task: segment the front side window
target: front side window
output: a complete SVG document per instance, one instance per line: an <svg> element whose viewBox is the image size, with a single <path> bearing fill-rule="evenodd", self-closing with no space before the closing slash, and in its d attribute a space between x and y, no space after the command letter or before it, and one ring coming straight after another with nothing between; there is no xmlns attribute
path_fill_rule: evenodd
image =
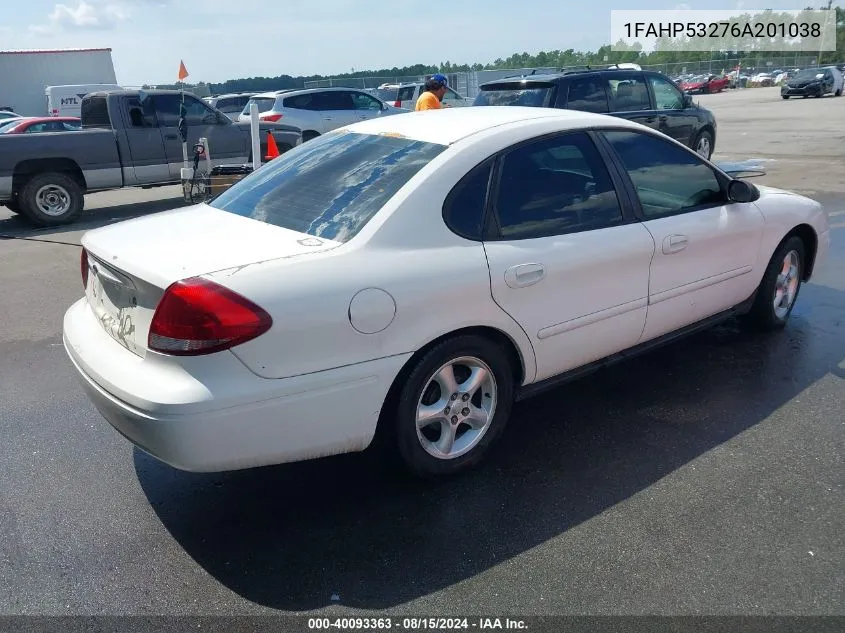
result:
<svg viewBox="0 0 845 633"><path fill-rule="evenodd" d="M650 75L649 80L654 93L657 110L678 110L683 109L684 105L683 95L670 81L658 76Z"/></svg>
<svg viewBox="0 0 845 633"><path fill-rule="evenodd" d="M443 98L443 102L456 101L462 101L462 97L456 92L450 88L447 88L446 92Z"/></svg>
<svg viewBox="0 0 845 633"><path fill-rule="evenodd" d="M224 192L210 203L213 207L287 229L343 243L355 236L380 209L417 173L444 150L447 146L397 137L344 132L332 132L296 147L277 158Z"/></svg>
<svg viewBox="0 0 845 633"><path fill-rule="evenodd" d="M719 181L713 169L695 154L652 134L629 131L604 131L604 135L621 159L638 195L646 220L675 214L702 207L727 203Z"/></svg>
<svg viewBox="0 0 845 633"><path fill-rule="evenodd" d="M503 159L495 206L501 239L521 239L542 237L609 227L623 222L623 214L612 180L601 156L587 133L572 133L553 138L538 140L510 151Z"/></svg>
<svg viewBox="0 0 845 633"><path fill-rule="evenodd" d="M152 97L154 103L156 115L160 124L165 127L178 127L182 97L177 94L165 94ZM185 95L184 102L186 109L186 121L189 127L193 126L213 124L218 122L216 113L201 101Z"/></svg>
<svg viewBox="0 0 845 633"><path fill-rule="evenodd" d="M357 110L381 111L382 107L380 102L369 95L359 92L352 92L352 97L354 108Z"/></svg>
<svg viewBox="0 0 845 633"><path fill-rule="evenodd" d="M153 128L158 126L155 110L152 100L148 98L141 102L138 97L128 97L127 104L131 127L136 128Z"/></svg>

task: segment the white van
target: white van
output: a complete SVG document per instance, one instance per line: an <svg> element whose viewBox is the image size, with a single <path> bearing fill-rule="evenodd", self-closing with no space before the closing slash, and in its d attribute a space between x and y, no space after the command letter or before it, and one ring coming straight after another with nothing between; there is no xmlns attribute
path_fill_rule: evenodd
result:
<svg viewBox="0 0 845 633"><path fill-rule="evenodd" d="M49 86L45 88L47 116L81 117L81 103L83 98L90 93L105 90L120 90L121 86L113 84L82 84L78 85L69 85Z"/></svg>

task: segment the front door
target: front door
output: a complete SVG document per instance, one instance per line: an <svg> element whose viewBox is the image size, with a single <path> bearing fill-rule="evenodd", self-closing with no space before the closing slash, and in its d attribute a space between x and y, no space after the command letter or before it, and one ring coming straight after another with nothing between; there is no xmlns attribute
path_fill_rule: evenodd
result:
<svg viewBox="0 0 845 633"><path fill-rule="evenodd" d="M634 131L604 131L603 135L617 155L636 193L643 225L653 237L656 247L650 273L648 314L642 341L665 334L733 307L751 296L762 273L757 267L764 224L763 216L755 204L731 202L727 196L727 180L719 178L713 168L696 154L657 135Z"/></svg>
<svg viewBox="0 0 845 633"><path fill-rule="evenodd" d="M697 117L685 105L684 94L669 80L658 75L649 74L648 79L654 98L659 131L687 146L691 146L693 132L697 123Z"/></svg>
<svg viewBox="0 0 845 633"><path fill-rule="evenodd" d="M354 114L356 120L366 120L381 116L382 112L382 103L370 95L364 92L352 91L351 95L353 103L355 109Z"/></svg>
<svg viewBox="0 0 845 633"><path fill-rule="evenodd" d="M491 197L495 230L485 240L493 299L522 326L535 348L538 381L600 359L634 345L640 337L646 318L649 268L655 245L649 232L622 207L615 183L589 134L581 132L547 137L514 147L502 157L500 175Z"/></svg>
<svg viewBox="0 0 845 633"><path fill-rule="evenodd" d="M147 98L143 102L137 97L131 96L121 101L123 105L121 114L124 120L124 127L130 154L130 161L124 161L124 166L128 163L132 167L124 167L124 175L127 184L149 184L167 182L172 179L168 164L168 160L162 135L162 130L159 125L151 99Z"/></svg>
<svg viewBox="0 0 845 633"><path fill-rule="evenodd" d="M200 100L191 95L183 95L186 109L188 161L192 165L194 148L202 137L208 139L209 151L213 166L224 164L242 164L248 161L250 147L249 136L229 119L213 110ZM176 180L180 179L183 165L183 146L178 127L182 96L176 93L151 96L162 131L171 177ZM203 169L202 161L199 169Z"/></svg>

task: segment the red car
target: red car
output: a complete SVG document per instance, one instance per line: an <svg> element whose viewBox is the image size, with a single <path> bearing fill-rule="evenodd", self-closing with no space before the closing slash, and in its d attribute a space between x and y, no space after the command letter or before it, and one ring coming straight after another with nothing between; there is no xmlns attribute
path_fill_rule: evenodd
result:
<svg viewBox="0 0 845 633"><path fill-rule="evenodd" d="M18 120L10 120L0 127L0 133L9 134L37 133L46 132L76 131L81 129L81 119L76 117L23 117Z"/></svg>
<svg viewBox="0 0 845 633"><path fill-rule="evenodd" d="M699 93L703 94L720 92L728 87L729 81L728 77L722 77L715 75L701 75L686 81L681 84L681 89L686 92L691 93Z"/></svg>

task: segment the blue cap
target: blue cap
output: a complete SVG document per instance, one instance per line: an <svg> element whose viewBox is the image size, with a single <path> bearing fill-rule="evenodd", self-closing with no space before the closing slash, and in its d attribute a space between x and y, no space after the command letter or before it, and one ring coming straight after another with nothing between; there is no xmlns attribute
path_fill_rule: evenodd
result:
<svg viewBox="0 0 845 633"><path fill-rule="evenodd" d="M431 77L431 79L439 82L444 85L448 85L448 80L446 76L442 74L436 74Z"/></svg>

